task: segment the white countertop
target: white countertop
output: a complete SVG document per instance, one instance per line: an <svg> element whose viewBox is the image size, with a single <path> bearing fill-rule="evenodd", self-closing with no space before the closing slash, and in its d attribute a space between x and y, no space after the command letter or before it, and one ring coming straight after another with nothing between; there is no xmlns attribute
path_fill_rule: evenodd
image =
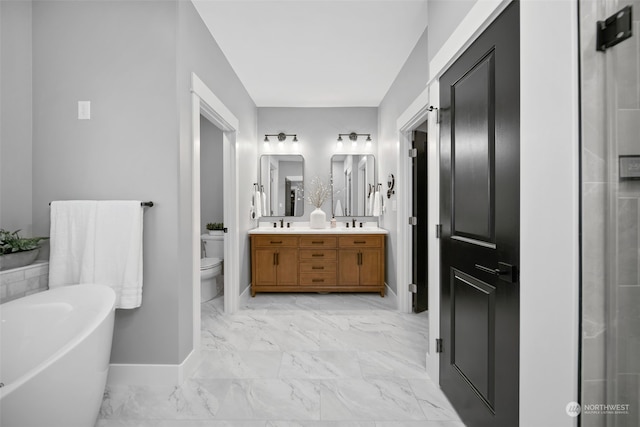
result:
<svg viewBox="0 0 640 427"><path fill-rule="evenodd" d="M332 228L327 224L326 228L320 229L310 228L307 223L291 223L290 229L286 227L286 221L284 224L284 228L280 228L279 221L278 226L274 228L272 223L261 223L259 227L248 231L249 234L388 234L387 230L378 227L376 223L364 223L362 228L358 226L355 228L349 227L347 228L344 223L339 223L336 228Z"/></svg>

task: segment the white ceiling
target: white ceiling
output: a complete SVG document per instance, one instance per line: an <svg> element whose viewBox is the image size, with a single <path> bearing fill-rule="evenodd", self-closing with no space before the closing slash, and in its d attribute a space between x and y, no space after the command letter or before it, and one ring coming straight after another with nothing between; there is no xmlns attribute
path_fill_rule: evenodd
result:
<svg viewBox="0 0 640 427"><path fill-rule="evenodd" d="M191 0L257 106L297 107L378 106L427 25L427 0Z"/></svg>

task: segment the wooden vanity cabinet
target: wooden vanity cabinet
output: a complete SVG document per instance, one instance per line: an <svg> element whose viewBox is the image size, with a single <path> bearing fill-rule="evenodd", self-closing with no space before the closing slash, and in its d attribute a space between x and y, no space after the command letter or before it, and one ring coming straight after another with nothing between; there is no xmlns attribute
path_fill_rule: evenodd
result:
<svg viewBox="0 0 640 427"><path fill-rule="evenodd" d="M355 286L365 288L370 291L375 291L379 284L384 282L384 235L353 235L349 236L341 236L339 240L339 268L338 279L340 286L351 287Z"/></svg>
<svg viewBox="0 0 640 427"><path fill-rule="evenodd" d="M381 234L364 235L360 234L347 235L321 234L316 235L306 234L293 235L271 234L251 234L251 256L252 274L251 295L255 296L255 292L378 292L384 297L384 271L385 235Z"/></svg>
<svg viewBox="0 0 640 427"><path fill-rule="evenodd" d="M259 236L252 236L252 276L254 281L264 287L271 288L297 286L298 282L298 258L297 239L292 236L264 235ZM252 287L252 296L256 295Z"/></svg>

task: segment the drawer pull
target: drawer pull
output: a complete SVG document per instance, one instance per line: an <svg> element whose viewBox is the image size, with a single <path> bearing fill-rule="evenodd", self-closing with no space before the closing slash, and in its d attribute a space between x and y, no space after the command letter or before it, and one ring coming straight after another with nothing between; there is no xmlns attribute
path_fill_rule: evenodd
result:
<svg viewBox="0 0 640 427"><path fill-rule="evenodd" d="M366 242L367 241L362 241L358 240L353 242L355 244L365 244Z"/></svg>
<svg viewBox="0 0 640 427"><path fill-rule="evenodd" d="M310 243L315 244L322 244L325 242L323 241L313 241Z"/></svg>
<svg viewBox="0 0 640 427"><path fill-rule="evenodd" d="M324 279L312 279L312 282L316 283L320 282L324 282Z"/></svg>
<svg viewBox="0 0 640 427"><path fill-rule="evenodd" d="M324 257L324 254L312 254L312 257Z"/></svg>
<svg viewBox="0 0 640 427"><path fill-rule="evenodd" d="M270 241L271 244L282 244L282 240L278 241Z"/></svg>
<svg viewBox="0 0 640 427"><path fill-rule="evenodd" d="M324 266L312 266L312 269L315 270L323 270L324 268Z"/></svg>

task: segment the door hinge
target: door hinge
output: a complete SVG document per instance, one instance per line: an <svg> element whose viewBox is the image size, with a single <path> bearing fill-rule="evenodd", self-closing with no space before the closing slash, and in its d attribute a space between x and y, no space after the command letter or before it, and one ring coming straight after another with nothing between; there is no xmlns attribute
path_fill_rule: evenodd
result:
<svg viewBox="0 0 640 427"><path fill-rule="evenodd" d="M435 237L439 239L441 237L442 229L442 224L436 224L435 227Z"/></svg>
<svg viewBox="0 0 640 427"><path fill-rule="evenodd" d="M441 338L436 338L435 341L436 348L435 349L436 353L442 353L443 351L443 339Z"/></svg>
<svg viewBox="0 0 640 427"><path fill-rule="evenodd" d="M440 114L440 110L438 107L430 106L428 107L428 111L433 112L435 109L436 113L436 123L440 123L441 116Z"/></svg>
<svg viewBox="0 0 640 427"><path fill-rule="evenodd" d="M412 148L408 150L408 156L411 158L416 158L418 156L418 152L417 148Z"/></svg>
<svg viewBox="0 0 640 427"><path fill-rule="evenodd" d="M603 51L631 37L632 35L632 6L627 6L622 9L608 18L604 21L597 21L596 38L596 51Z"/></svg>
<svg viewBox="0 0 640 427"><path fill-rule="evenodd" d="M417 293L417 284L411 283L408 286L408 288L409 292L413 293Z"/></svg>
<svg viewBox="0 0 640 427"><path fill-rule="evenodd" d="M409 217L408 221L409 225L413 225L413 226L417 225L418 221L417 217L411 216L413 217Z"/></svg>

